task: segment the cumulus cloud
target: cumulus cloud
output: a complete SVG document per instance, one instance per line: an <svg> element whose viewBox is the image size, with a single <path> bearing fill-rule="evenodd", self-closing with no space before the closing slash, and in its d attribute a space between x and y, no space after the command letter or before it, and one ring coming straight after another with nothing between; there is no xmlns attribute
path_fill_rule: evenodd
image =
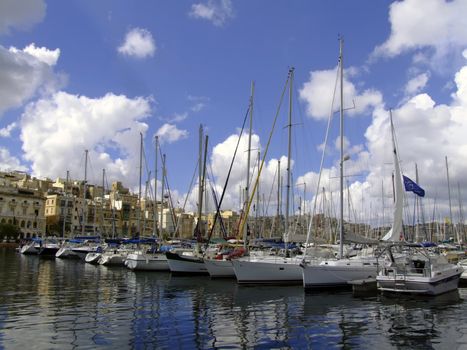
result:
<svg viewBox="0 0 467 350"><path fill-rule="evenodd" d="M216 26L223 26L229 19L233 18L234 14L233 8L231 0L209 0L204 3L197 3L192 5L189 15L194 18L202 19L207 20L211 22Z"/></svg>
<svg viewBox="0 0 467 350"><path fill-rule="evenodd" d="M83 150L88 149L93 169L105 169L110 179L124 179L127 184L131 186L137 183L136 172L139 160L139 148L140 132L145 133L148 127L144 120L151 113L151 99L140 97L131 99L121 95L108 94L99 98L92 98L69 94L65 92L57 92L49 97L41 99L28 105L21 118L21 139L24 159L30 162L33 175L52 177L61 176L69 169L73 178L82 178L84 171Z"/></svg>
<svg viewBox="0 0 467 350"><path fill-rule="evenodd" d="M0 137L10 137L13 130L17 128L17 124L18 123L14 122L1 129L0 130Z"/></svg>
<svg viewBox="0 0 467 350"><path fill-rule="evenodd" d="M0 45L0 115L7 109L21 106L39 92L49 92L58 87L61 83L62 77L53 71L53 67L56 63L60 54L60 49L50 50L43 47L37 48L32 44L21 50L11 46L8 50Z"/></svg>
<svg viewBox="0 0 467 350"><path fill-rule="evenodd" d="M44 19L46 10L46 3L42 0L24 0L20 1L14 0L2 0L0 3L0 34L9 32L11 28L27 29L40 22Z"/></svg>
<svg viewBox="0 0 467 350"><path fill-rule="evenodd" d="M432 47L436 50L438 54L443 55L453 47L460 47L464 48L467 43L467 33L465 29L467 26L467 19L464 14L467 12L467 3L463 0L405 0L393 2L390 6L389 19L391 26L391 33L388 39L381 45L375 48L372 56L377 57L385 56L388 57L393 57L409 50L419 49L425 47Z"/></svg>
<svg viewBox="0 0 467 350"><path fill-rule="evenodd" d="M327 119L331 110L335 111L338 106L339 100L336 89L336 95L334 99L334 105L332 106L334 92L334 88L336 84L336 69L332 70L311 71L309 81L305 82L299 92L299 97L307 104L307 114L314 119ZM365 113L372 108L382 103L382 96L380 92L372 89L367 89L361 92L357 88L349 79L355 73L354 69L344 70L344 103L348 104L344 108L350 107L353 100L355 103L355 108L349 109L346 113L349 115L356 115Z"/></svg>
<svg viewBox="0 0 467 350"><path fill-rule="evenodd" d="M188 131L186 130L178 129L176 125L167 123L163 125L157 130L156 135L159 136L160 143L172 143L182 139L184 139L188 137Z"/></svg>
<svg viewBox="0 0 467 350"><path fill-rule="evenodd" d="M413 78L409 80L405 87L405 93L408 95L412 95L419 92L421 90L425 87L429 79L429 74L430 73L427 72L420 74Z"/></svg>
<svg viewBox="0 0 467 350"><path fill-rule="evenodd" d="M19 159L18 158L11 155L8 149L1 147L0 148L0 170L5 171L11 171L15 170L20 171L26 171L28 170L26 166L22 165Z"/></svg>
<svg viewBox="0 0 467 350"><path fill-rule="evenodd" d="M133 28L127 32L124 41L121 46L117 49L119 53L127 56L131 56L139 58L153 57L156 51L156 46L155 41L152 35L148 30L139 28Z"/></svg>

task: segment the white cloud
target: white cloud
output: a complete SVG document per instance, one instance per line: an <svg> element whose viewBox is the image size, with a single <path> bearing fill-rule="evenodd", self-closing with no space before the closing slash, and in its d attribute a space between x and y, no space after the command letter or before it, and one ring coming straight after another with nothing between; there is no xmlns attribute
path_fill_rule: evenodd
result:
<svg viewBox="0 0 467 350"><path fill-rule="evenodd" d="M405 88L405 93L408 95L412 95L419 92L420 91L425 87L428 81L429 77L429 73L425 71L425 73L420 74L408 81Z"/></svg>
<svg viewBox="0 0 467 350"><path fill-rule="evenodd" d="M438 55L444 55L451 47L465 46L467 43L467 18L465 14L467 11L467 2L463 0L454 0L450 1L442 0L406 0L393 2L390 6L389 18L391 25L391 33L389 38L381 45L375 48L373 55L377 57L382 56L393 57L409 50L419 49L425 47L434 47Z"/></svg>
<svg viewBox="0 0 467 350"><path fill-rule="evenodd" d="M0 148L0 170L7 171L17 170L20 171L26 171L27 167L21 164L20 160L17 158L11 155L8 149L1 147Z"/></svg>
<svg viewBox="0 0 467 350"><path fill-rule="evenodd" d="M1 129L0 130L0 137L10 137L13 130L17 128L17 124L18 123L14 122Z"/></svg>
<svg viewBox="0 0 467 350"><path fill-rule="evenodd" d="M300 99L305 101L307 105L307 114L314 119L327 119L331 110L335 112L339 102L338 89L334 99L334 105L331 106L333 99L334 88L336 83L336 69L330 70L314 71L310 72L310 77L309 81L305 82L299 92ZM356 115L366 113L370 107L374 107L382 103L382 96L380 92L375 90L369 89L362 91L358 91L355 85L348 78L354 73L355 69L344 70L344 108L352 107L352 101L355 102L355 107L345 111L349 115Z"/></svg>
<svg viewBox="0 0 467 350"><path fill-rule="evenodd" d="M23 50L12 47L7 50L0 45L0 115L7 109L21 106L39 92L49 92L54 90L61 82L62 77L54 72L52 67L56 62L60 54L60 49L50 50L43 47L37 49L32 43Z"/></svg>
<svg viewBox="0 0 467 350"><path fill-rule="evenodd" d="M50 66L54 66L57 62L60 55L60 49L50 50L45 47L36 47L34 43L33 43L25 47L23 51L30 54L32 56L37 58L38 60L47 64Z"/></svg>
<svg viewBox="0 0 467 350"><path fill-rule="evenodd" d="M150 57L154 56L156 49L156 45L154 39L152 35L148 30L139 28L133 28L127 32L126 36L124 41L120 47L118 47L118 52L124 55L137 57L138 58L143 58Z"/></svg>
<svg viewBox="0 0 467 350"><path fill-rule="evenodd" d="M24 159L31 162L31 168L34 175L51 177L62 176L69 169L73 178L83 178L84 164L83 157L85 148L89 150L90 160L93 170L100 172L104 167L110 180L124 179L129 187L137 183L136 171L139 160L139 146L140 132L146 133L148 126L143 121L151 112L150 99L141 97L130 99L122 95L108 94L100 98L92 98L74 95L63 92L57 92L48 98L44 98L28 105L21 119L21 136ZM94 174L98 180L100 174Z"/></svg>
<svg viewBox="0 0 467 350"><path fill-rule="evenodd" d="M182 130L177 128L177 126L172 124L167 123L163 125L157 130L156 135L159 136L160 143L172 143L182 139L184 139L188 137L188 131L186 130Z"/></svg>
<svg viewBox="0 0 467 350"><path fill-rule="evenodd" d="M223 26L228 19L233 18L234 14L233 8L231 0L209 0L204 3L197 3L192 5L189 15L194 18L204 19L210 21L216 26Z"/></svg>
<svg viewBox="0 0 467 350"><path fill-rule="evenodd" d="M43 20L45 16L46 8L46 3L42 0L2 0L0 3L0 33L7 33L12 28L27 29Z"/></svg>
<svg viewBox="0 0 467 350"><path fill-rule="evenodd" d="M199 112L204 109L209 101L209 99L208 97L200 96L193 96L189 95L188 98L189 101L192 102L192 106L190 108L191 111L194 112Z"/></svg>
<svg viewBox="0 0 467 350"><path fill-rule="evenodd" d="M188 113L184 112L186 113L175 113L171 116L166 118L160 118L160 119L168 122L169 123L178 123L183 121L188 117Z"/></svg>

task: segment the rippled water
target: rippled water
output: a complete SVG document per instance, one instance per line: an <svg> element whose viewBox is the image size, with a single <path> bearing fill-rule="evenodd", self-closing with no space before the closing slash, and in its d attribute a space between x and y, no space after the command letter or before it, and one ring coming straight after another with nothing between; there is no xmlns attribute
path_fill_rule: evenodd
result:
<svg viewBox="0 0 467 350"><path fill-rule="evenodd" d="M138 348L183 349L233 348L362 349L467 349L467 304L463 299L467 298L467 289L433 298L390 298L382 296L355 299L350 292L326 292L305 294L301 286L279 287L266 286L256 287L238 286L234 280L211 280L207 277L174 277L167 273L135 272L122 268L111 268L90 265L79 261L44 260L34 256L24 256L3 248L0 252L0 349Z"/></svg>

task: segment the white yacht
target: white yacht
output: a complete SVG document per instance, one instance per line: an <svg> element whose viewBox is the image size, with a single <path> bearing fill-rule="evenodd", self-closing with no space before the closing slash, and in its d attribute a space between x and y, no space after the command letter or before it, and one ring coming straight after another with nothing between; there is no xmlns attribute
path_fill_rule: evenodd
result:
<svg viewBox="0 0 467 350"><path fill-rule="evenodd" d="M445 257L441 255L432 253L418 245L390 245L385 250L386 258L383 262L378 274L376 278L379 290L383 292L410 294L433 295L437 295L457 289L460 278L464 270L462 266L449 263Z"/></svg>
<svg viewBox="0 0 467 350"><path fill-rule="evenodd" d="M132 270L158 271L168 271L170 270L165 252L159 252L149 253L145 251L141 250L137 250L128 254L125 261L125 266Z"/></svg>
<svg viewBox="0 0 467 350"><path fill-rule="evenodd" d="M171 272L175 274L197 274L208 275L208 271L204 263L202 255L196 254L194 249L178 249L180 250L169 251L165 253L169 267Z"/></svg>
<svg viewBox="0 0 467 350"><path fill-rule="evenodd" d="M238 283L247 284L247 283L272 284L302 284L302 273L300 265L302 258L301 256L292 257L274 256L262 256L258 257L252 256L232 260L233 267Z"/></svg>
<svg viewBox="0 0 467 350"><path fill-rule="evenodd" d="M20 252L22 254L29 255L38 254L40 247L40 239L33 239L33 240L26 244L21 247Z"/></svg>

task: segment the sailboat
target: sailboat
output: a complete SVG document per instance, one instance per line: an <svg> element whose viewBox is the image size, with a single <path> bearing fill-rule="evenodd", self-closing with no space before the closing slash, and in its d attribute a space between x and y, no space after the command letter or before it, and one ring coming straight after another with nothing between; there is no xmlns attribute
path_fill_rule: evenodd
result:
<svg viewBox="0 0 467 350"><path fill-rule="evenodd" d="M289 211L290 191L291 173L290 169L291 153L292 102L294 68L291 68L288 73L289 91L288 137L288 153L287 176L287 188L286 209L285 230L284 237L286 256L270 255L251 255L232 260L232 264L238 283L246 284L248 283L287 284L296 283L298 284L302 282L302 276L300 266L301 259L297 257L289 257L288 245L289 227ZM248 216L248 207L245 212Z"/></svg>
<svg viewBox="0 0 467 350"><path fill-rule="evenodd" d="M144 248L133 251L127 255L125 262L126 267L132 270L157 271L170 271L165 252L161 252L158 248L158 242L156 241L157 229L157 210L156 205L157 183L157 163L159 148L158 135L155 138L155 181L154 204L154 209L153 214L154 218L153 235L151 247L150 251ZM164 153L162 163L162 179L161 184L162 184L161 207L161 219L162 215L164 192L165 168L165 155ZM160 232L162 232L162 218L160 221Z"/></svg>
<svg viewBox="0 0 467 350"><path fill-rule="evenodd" d="M339 254L338 258L322 260L318 259L303 259L301 264L304 289L338 287L349 286L348 282L355 280L375 279L377 272L377 261L374 255L366 255L347 258L344 255L344 241L357 240L356 237L349 238L344 236L343 205L343 183L344 171L343 166L346 159L344 155L343 140L343 120L344 113L343 102L343 39L340 37L339 44L340 50L339 58L340 80L340 178L340 231ZM362 236L361 243L366 243Z"/></svg>
<svg viewBox="0 0 467 350"><path fill-rule="evenodd" d="M393 227L382 240L393 242L387 246L378 257L383 257L382 262L376 279L379 291L386 292L404 294L437 295L457 289L462 274L464 270L462 266L449 263L445 256L433 252L424 247L423 244L412 244L405 242L397 242L402 236L402 219L400 219L397 226ZM395 179L395 188L402 192L402 182L398 164L395 169L399 171L399 175ZM396 205L398 209L397 215L402 217L402 198L396 198ZM394 135L394 128L391 115L391 128L393 139L394 154L396 154Z"/></svg>
<svg viewBox="0 0 467 350"><path fill-rule="evenodd" d="M201 251L201 245L198 241L192 249L180 249L166 252L167 261L171 272L175 274L199 274L206 275L208 274ZM195 229L195 236L199 242L201 238L202 212L203 192L205 176L208 136L206 135L204 158L204 161L202 156L203 140L203 128L200 124L199 133L199 159L198 163L199 167L199 174L198 181L199 185L198 194L198 220Z"/></svg>
<svg viewBox="0 0 467 350"><path fill-rule="evenodd" d="M217 253L212 256L205 255L204 260L205 265L211 278L234 278L236 277L232 262L232 260L243 256L246 251L247 239L247 227L245 225L243 235L243 248L229 244L219 245ZM217 210L213 225L211 229L211 233L208 239L210 239L213 230L217 220L220 215L220 208L224 197L231 172L236 156L244 128L247 116L249 115L249 132L248 141L246 179L245 198L249 200L250 163L251 151L251 142L253 119L254 81L251 84L251 91L249 107L243 123L241 131L238 137L237 143L226 179L223 192L221 196L220 201L217 205Z"/></svg>

